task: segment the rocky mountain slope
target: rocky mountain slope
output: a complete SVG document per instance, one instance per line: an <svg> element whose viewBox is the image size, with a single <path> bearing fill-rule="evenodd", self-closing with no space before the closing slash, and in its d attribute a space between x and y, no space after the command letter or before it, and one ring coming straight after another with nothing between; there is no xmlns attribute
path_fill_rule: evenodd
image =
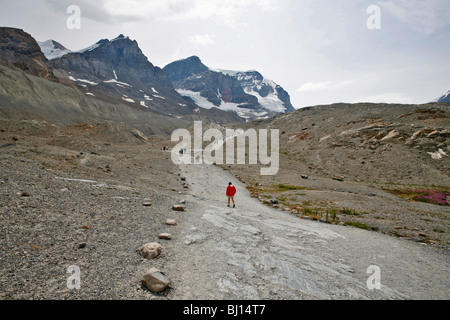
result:
<svg viewBox="0 0 450 320"><path fill-rule="evenodd" d="M35 119L48 121L52 123L65 126L80 123L96 124L110 122L136 129L147 135L160 134L166 135L171 133L174 129L186 126L191 121L168 116L161 115L146 111L132 108L124 104L114 104L90 97L78 90L43 78L29 75L23 72L10 69L0 65L0 117L5 119L28 120Z"/></svg>
<svg viewBox="0 0 450 320"><path fill-rule="evenodd" d="M25 72L28 74L38 76L53 81L57 81L52 69L48 64L48 60L42 52L37 42L33 39L31 35L19 29L2 27L0 30L0 64L16 70L20 70Z"/></svg>
<svg viewBox="0 0 450 320"><path fill-rule="evenodd" d="M240 72L211 69L204 65L196 55L185 59L173 62L163 68L176 89L182 95L194 101L200 106L205 109L218 109L234 111L239 115L249 120L267 118L281 113L290 112L295 110L290 102L289 94L280 86L271 81L264 78L258 71Z"/></svg>
<svg viewBox="0 0 450 320"><path fill-rule="evenodd" d="M281 152L306 164L310 171L341 179L359 180L384 183L394 183L424 185L447 186L450 173L450 114L449 103L435 103L419 105L374 104L362 103L360 104L337 104L329 106L319 106L306 108L265 121L260 121L256 127L276 128L280 130L280 144Z"/></svg>

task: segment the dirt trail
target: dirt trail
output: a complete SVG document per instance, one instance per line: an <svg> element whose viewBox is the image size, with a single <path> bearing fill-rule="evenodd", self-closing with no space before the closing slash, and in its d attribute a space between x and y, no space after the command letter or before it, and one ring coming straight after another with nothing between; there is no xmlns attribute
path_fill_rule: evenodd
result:
<svg viewBox="0 0 450 320"><path fill-rule="evenodd" d="M174 240L173 245L177 247L177 263L167 266L166 272L176 276L172 299L220 299L433 299L449 299L448 276L449 256L447 252L377 233L354 228L328 224L300 219L285 212L268 207L251 197L243 185L228 173L215 166L199 165L181 165L180 170L189 185L189 191L184 195L186 202L186 212L180 222L178 240ZM226 207L225 188L230 181L237 185L236 209ZM367 272L370 266L379 266L381 289L369 290L367 280L375 274Z"/></svg>

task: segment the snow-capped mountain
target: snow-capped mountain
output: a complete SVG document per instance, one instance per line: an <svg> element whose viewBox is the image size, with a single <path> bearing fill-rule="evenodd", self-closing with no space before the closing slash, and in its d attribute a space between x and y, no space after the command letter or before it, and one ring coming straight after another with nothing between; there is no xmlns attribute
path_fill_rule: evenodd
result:
<svg viewBox="0 0 450 320"><path fill-rule="evenodd" d="M258 72L253 70L244 72L237 71L217 70L219 72L230 75L238 80L246 93L257 97L259 104L266 109L274 112L281 113L291 112L295 110L290 101L289 94L279 85L272 80L265 78Z"/></svg>
<svg viewBox="0 0 450 320"><path fill-rule="evenodd" d="M175 61L164 67L163 70L168 76L177 91L188 100L191 100L204 109L217 109L229 111L237 113L240 117L250 120L267 118L282 113L290 112L295 110L291 104L289 94L280 86L273 81L266 79L257 71L240 72L236 71L228 71L216 69L212 69L205 66L197 56L193 56L186 59Z"/></svg>
<svg viewBox="0 0 450 320"><path fill-rule="evenodd" d="M41 42L37 41L42 51L48 60L52 60L58 58L59 58L69 53L71 53L71 51L59 43L53 40L46 40L48 41Z"/></svg>
<svg viewBox="0 0 450 320"><path fill-rule="evenodd" d="M446 94L441 97L437 99L437 102L446 102L450 103L450 89Z"/></svg>
<svg viewBox="0 0 450 320"><path fill-rule="evenodd" d="M104 39L85 49L75 52L70 52L49 61L56 75L62 82L76 87L85 92L85 94L111 103L126 104L132 107L178 117L205 117L218 122L228 122L243 121L237 115L233 115L220 110L200 110L198 106L191 101L186 101L174 88L166 73L160 68L153 65L142 52L136 41L122 35L112 40Z"/></svg>

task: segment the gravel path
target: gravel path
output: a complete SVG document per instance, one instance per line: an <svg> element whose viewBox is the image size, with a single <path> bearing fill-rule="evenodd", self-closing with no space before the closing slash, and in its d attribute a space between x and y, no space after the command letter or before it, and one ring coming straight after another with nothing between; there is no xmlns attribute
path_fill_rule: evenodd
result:
<svg viewBox="0 0 450 320"><path fill-rule="evenodd" d="M214 166L182 165L181 170L190 187L187 197L187 213L184 215L177 256L183 263L172 269L168 266L167 272L179 275L183 280L173 293L173 299L449 299L448 276L449 256L447 252L412 242L360 229L298 219L293 215L266 206L250 196L246 188L229 174ZM237 208L227 208L224 190L230 180L238 187ZM375 274L371 266L375 266L380 273L379 282L382 288L370 290L367 283Z"/></svg>

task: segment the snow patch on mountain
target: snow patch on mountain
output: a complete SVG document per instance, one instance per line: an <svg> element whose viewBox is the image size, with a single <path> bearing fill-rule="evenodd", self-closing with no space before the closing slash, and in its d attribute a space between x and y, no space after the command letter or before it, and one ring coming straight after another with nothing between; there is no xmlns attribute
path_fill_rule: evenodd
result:
<svg viewBox="0 0 450 320"><path fill-rule="evenodd" d="M180 89L176 89L176 90L181 96L190 98L200 107L204 109L211 109L215 107L217 107L212 103L206 98L200 95L200 92L195 92L190 90Z"/></svg>
<svg viewBox="0 0 450 320"><path fill-rule="evenodd" d="M75 52L77 53L84 53L90 51L92 51L100 46L102 44L99 42L86 48L78 51Z"/></svg>
<svg viewBox="0 0 450 320"><path fill-rule="evenodd" d="M200 95L200 92L196 92L189 90L181 89L177 89L177 92L182 96L191 98L195 103L195 104L204 109L209 109L216 108L221 110L234 112L244 119L249 120L256 116L260 119L269 118L268 112L264 111L258 112L252 109L241 107L240 108L240 104L228 102L222 100L220 106L217 106L212 103L206 98Z"/></svg>
<svg viewBox="0 0 450 320"><path fill-rule="evenodd" d="M98 85L98 83L90 81L91 80L81 79L77 79L72 76L69 76L69 78L71 81L78 82L86 83L92 85Z"/></svg>
<svg viewBox="0 0 450 320"><path fill-rule="evenodd" d="M122 97L123 100L131 103L135 103L135 101L127 96L125 95L123 96Z"/></svg>
<svg viewBox="0 0 450 320"><path fill-rule="evenodd" d="M39 47L40 46L41 50L44 54L48 60L51 60L59 58L69 53L71 53L71 51L65 48L54 40L49 40L42 42L38 42Z"/></svg>
<svg viewBox="0 0 450 320"><path fill-rule="evenodd" d="M131 85L130 84L118 81L115 79L109 79L111 80L102 81L105 83L114 83L120 86L124 86L131 87L133 86Z"/></svg>

